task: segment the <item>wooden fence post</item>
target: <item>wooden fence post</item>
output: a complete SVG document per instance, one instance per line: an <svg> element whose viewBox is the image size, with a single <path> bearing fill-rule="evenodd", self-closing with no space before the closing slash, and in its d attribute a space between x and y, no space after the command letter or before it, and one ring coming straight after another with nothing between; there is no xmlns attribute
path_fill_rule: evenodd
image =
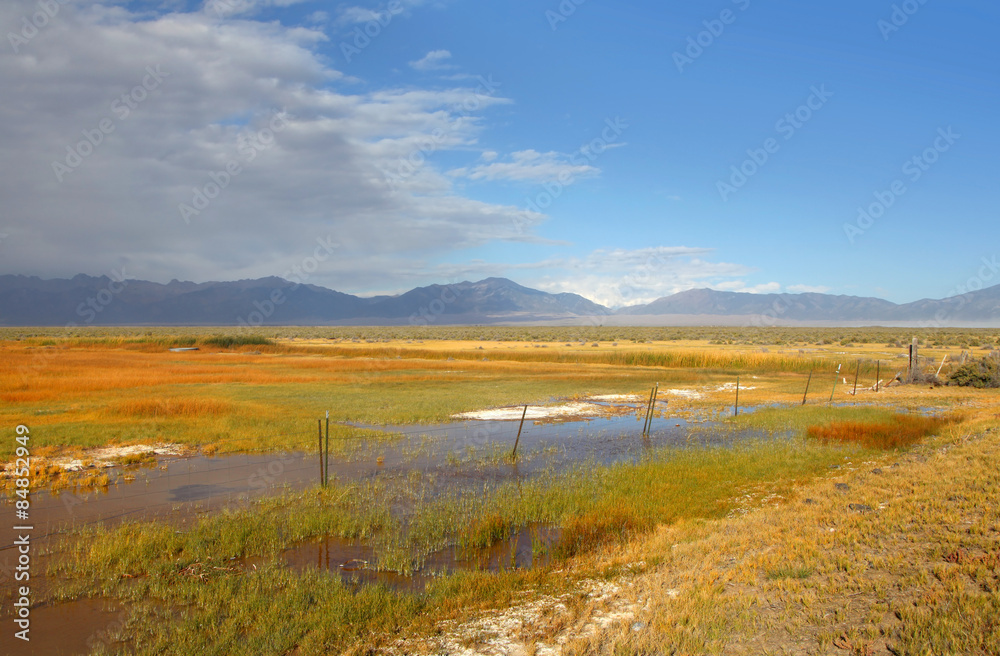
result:
<svg viewBox="0 0 1000 656"><path fill-rule="evenodd" d="M858 360L856 368L856 376L855 378L853 391L852 395L856 397L858 379L860 370L860 360Z"/></svg>
<svg viewBox="0 0 1000 656"><path fill-rule="evenodd" d="M811 369L809 375L803 398L802 405L806 405L807 396L809 389L813 373L813 369Z"/></svg>
<svg viewBox="0 0 1000 656"><path fill-rule="evenodd" d="M647 407L646 412L644 416L644 422L643 426L642 435L645 436L646 432L646 423L647 425L650 410L653 400L653 395L655 391L655 384L651 391L650 396L647 402Z"/></svg>
<svg viewBox="0 0 1000 656"><path fill-rule="evenodd" d="M650 432L652 420L655 408L655 405L658 393L658 383L656 383L653 389L650 405L647 412L647 417L643 432L643 436L646 436Z"/></svg>
<svg viewBox="0 0 1000 656"><path fill-rule="evenodd" d="M323 485L325 473L324 469L323 450L323 432L322 419L318 419L318 431L319 441L318 448L320 467L320 481L322 487Z"/></svg>
<svg viewBox="0 0 1000 656"><path fill-rule="evenodd" d="M516 459L516 454L519 442L519 439L522 431L528 405L525 405L519 427L514 447L512 453L512 459Z"/></svg>
<svg viewBox="0 0 1000 656"><path fill-rule="evenodd" d="M737 376L736 383L736 397L734 409L734 416L738 416L739 400L739 376Z"/></svg>
<svg viewBox="0 0 1000 656"><path fill-rule="evenodd" d="M329 411L326 411L325 438L325 455L324 478L324 487L328 487L329 473Z"/></svg>

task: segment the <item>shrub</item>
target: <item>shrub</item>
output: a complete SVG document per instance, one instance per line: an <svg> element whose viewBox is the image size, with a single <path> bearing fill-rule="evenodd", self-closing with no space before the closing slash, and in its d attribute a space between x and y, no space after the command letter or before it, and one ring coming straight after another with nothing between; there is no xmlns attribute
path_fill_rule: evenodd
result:
<svg viewBox="0 0 1000 656"><path fill-rule="evenodd" d="M949 376L949 385L968 386L979 388L1000 388L1000 361L995 357L987 357L980 360L970 362L960 367Z"/></svg>
<svg viewBox="0 0 1000 656"><path fill-rule="evenodd" d="M203 341L204 344L229 349L235 347L245 346L272 345L272 340L264 337L251 335L243 336L220 335L206 338Z"/></svg>

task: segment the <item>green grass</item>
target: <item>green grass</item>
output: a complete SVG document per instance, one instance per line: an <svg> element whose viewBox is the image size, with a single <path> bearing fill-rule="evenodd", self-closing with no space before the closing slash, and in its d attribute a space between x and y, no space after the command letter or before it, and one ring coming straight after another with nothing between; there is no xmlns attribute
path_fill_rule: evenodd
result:
<svg viewBox="0 0 1000 656"><path fill-rule="evenodd" d="M814 573L814 569L810 567L798 566L783 566L771 570L767 572L767 579L771 580L792 579L807 579Z"/></svg>
<svg viewBox="0 0 1000 656"><path fill-rule="evenodd" d="M678 520L717 518L733 510L735 498L750 489L782 492L848 457L866 453L857 449L825 447L800 440L779 440L738 446L665 450L642 462L609 466L583 465L561 474L544 475L521 484L484 485L440 498L426 498L420 491L425 481L412 477L398 483L354 483L262 500L245 509L226 511L200 519L182 531L167 523L126 524L113 529L89 528L70 539L54 571L60 580L58 597L105 596L135 607L131 632L140 639L140 653L260 653L260 649L282 651L297 645L301 655L345 650L390 639L392 630L419 625L423 613L438 618L457 611L452 595L459 595L467 606L490 606L544 580L546 569L497 575L471 572L446 577L420 598L372 587L352 594L334 576L312 573L295 574L282 566L281 550L323 535L360 539L374 546L381 567L409 571L419 566L425 555L450 544L476 549L504 539L516 528L537 522L564 527L564 536L554 551L559 559L580 554ZM257 571L232 567L233 559L261 558ZM399 515L398 502L408 501L409 512ZM203 627L217 623L219 631L205 631ZM163 621L166 610L176 619Z"/></svg>

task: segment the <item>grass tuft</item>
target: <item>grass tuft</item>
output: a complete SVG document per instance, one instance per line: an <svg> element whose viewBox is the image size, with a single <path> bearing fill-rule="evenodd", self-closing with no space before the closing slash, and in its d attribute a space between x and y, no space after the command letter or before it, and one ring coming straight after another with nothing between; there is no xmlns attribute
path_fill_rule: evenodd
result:
<svg viewBox="0 0 1000 656"><path fill-rule="evenodd" d="M839 443L854 444L872 449L890 450L908 447L933 434L952 421L948 419L915 415L897 414L891 421L873 422L849 421L832 422L822 426L812 426L808 428L808 435L825 443Z"/></svg>

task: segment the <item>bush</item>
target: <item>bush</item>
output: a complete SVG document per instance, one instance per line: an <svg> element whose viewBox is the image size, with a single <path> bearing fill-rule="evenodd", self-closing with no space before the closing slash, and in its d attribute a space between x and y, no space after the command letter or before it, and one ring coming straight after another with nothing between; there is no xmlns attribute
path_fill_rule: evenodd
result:
<svg viewBox="0 0 1000 656"><path fill-rule="evenodd" d="M259 336L233 336L223 335L210 337L203 340L203 344L228 349L235 347L246 346L273 345L273 341L267 338Z"/></svg>
<svg viewBox="0 0 1000 656"><path fill-rule="evenodd" d="M1000 361L995 357L989 357L970 362L960 367L949 376L949 385L968 386L979 388L1000 388Z"/></svg>

